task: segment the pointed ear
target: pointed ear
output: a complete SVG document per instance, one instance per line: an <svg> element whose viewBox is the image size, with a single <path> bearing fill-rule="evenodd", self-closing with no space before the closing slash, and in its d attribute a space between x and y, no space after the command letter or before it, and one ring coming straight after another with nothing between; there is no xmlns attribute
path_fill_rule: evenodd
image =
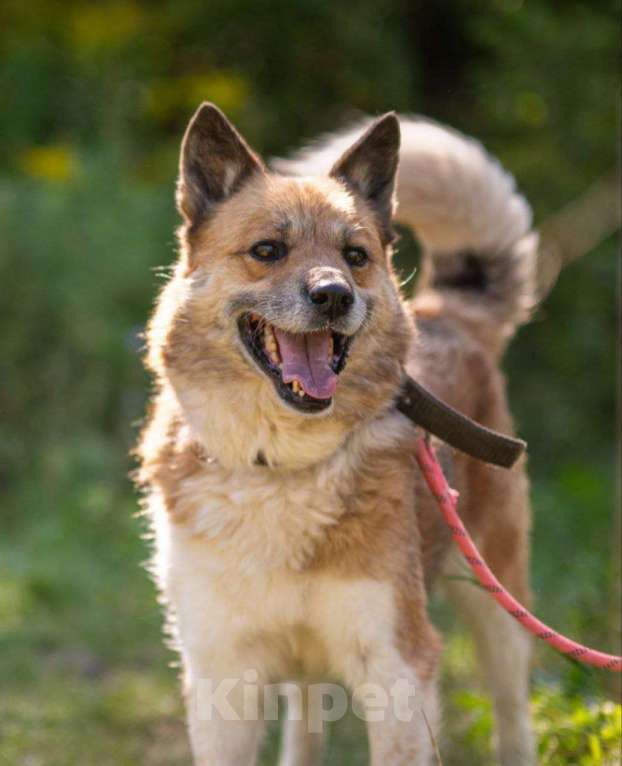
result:
<svg viewBox="0 0 622 766"><path fill-rule="evenodd" d="M214 205L228 198L253 174L264 170L263 163L248 146L242 137L217 107L209 103L203 103L191 119L182 142L176 200L179 211L190 225L195 225L207 216Z"/></svg>
<svg viewBox="0 0 622 766"><path fill-rule="evenodd" d="M391 241L394 237L391 224L395 203L394 197L396 172L398 165L400 141L399 121L393 111L379 118L370 126L360 139L343 154L330 171L330 176L344 183L351 191L364 199L377 215L382 239L385 244Z"/></svg>

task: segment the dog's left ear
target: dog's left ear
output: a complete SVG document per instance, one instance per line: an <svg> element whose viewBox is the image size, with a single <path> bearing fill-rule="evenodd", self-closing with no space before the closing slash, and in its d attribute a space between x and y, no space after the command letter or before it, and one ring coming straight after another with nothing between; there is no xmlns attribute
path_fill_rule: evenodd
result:
<svg viewBox="0 0 622 766"><path fill-rule="evenodd" d="M395 205L395 181L399 158L400 138L400 130L398 118L394 112L389 112L375 121L355 144L348 149L335 164L330 172L330 176L342 182L354 193L362 197L375 212L378 220L381 236L385 245L394 239L391 223Z"/></svg>
<svg viewBox="0 0 622 766"><path fill-rule="evenodd" d="M264 171L264 166L260 159L249 147L243 138L220 110L215 105L205 102L198 109L189 123L182 143L177 191L177 203L180 213L191 226L205 219L215 205L231 196L252 174Z"/></svg>

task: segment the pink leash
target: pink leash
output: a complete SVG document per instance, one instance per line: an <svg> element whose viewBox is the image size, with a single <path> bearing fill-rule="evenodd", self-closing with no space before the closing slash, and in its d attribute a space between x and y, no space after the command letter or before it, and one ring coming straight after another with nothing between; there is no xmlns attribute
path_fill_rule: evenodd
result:
<svg viewBox="0 0 622 766"><path fill-rule="evenodd" d="M535 617L509 594L496 578L482 558L464 526L457 512L458 493L450 488L435 455L425 436L417 438L415 455L428 486L438 503L442 513L455 541L479 582L508 613L518 621L531 633L564 654L585 664L617 672L622 672L622 657L604 653L591 649L573 641L550 628Z"/></svg>

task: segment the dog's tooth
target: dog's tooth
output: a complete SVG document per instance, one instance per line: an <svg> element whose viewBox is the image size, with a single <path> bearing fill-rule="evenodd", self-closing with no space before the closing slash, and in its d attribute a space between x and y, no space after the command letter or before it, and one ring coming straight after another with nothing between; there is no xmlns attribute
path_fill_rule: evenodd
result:
<svg viewBox="0 0 622 766"><path fill-rule="evenodd" d="M305 393L303 388L301 387L299 387L298 394L300 398L304 397Z"/></svg>
<svg viewBox="0 0 622 766"><path fill-rule="evenodd" d="M329 340L328 347L328 360L331 361L334 353L334 345L332 336Z"/></svg>
<svg viewBox="0 0 622 766"><path fill-rule="evenodd" d="M271 326L267 324L265 331L265 343L267 348L271 350L277 350L277 345L275 336Z"/></svg>
<svg viewBox="0 0 622 766"><path fill-rule="evenodd" d="M278 350L278 344L272 326L270 324L266 325L265 346L273 363L278 365L280 361Z"/></svg>
<svg viewBox="0 0 622 766"><path fill-rule="evenodd" d="M295 378L292 382L292 390L295 392L293 393L298 393L299 385L297 380Z"/></svg>
<svg viewBox="0 0 622 766"><path fill-rule="evenodd" d="M263 343L270 359L274 364L278 364L279 360L278 353L278 347L270 324L265 324L263 331Z"/></svg>

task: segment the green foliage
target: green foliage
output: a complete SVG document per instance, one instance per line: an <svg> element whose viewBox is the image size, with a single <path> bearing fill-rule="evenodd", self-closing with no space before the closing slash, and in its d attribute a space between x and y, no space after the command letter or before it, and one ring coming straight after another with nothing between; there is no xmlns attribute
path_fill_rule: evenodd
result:
<svg viewBox="0 0 622 766"><path fill-rule="evenodd" d="M571 763L581 766L614 766L619 763L622 755L620 745L622 734L622 707L609 701L604 702L586 701L580 698L565 695L556 687L540 687L534 695L533 707L539 741L540 762L546 766L560 766Z"/></svg>
<svg viewBox="0 0 622 766"><path fill-rule="evenodd" d="M620 762L621 753L620 746L622 734L621 726L622 707L610 701L596 701L566 694L558 686L538 685L532 696L532 711L538 742L539 763L543 766L564 766L569 763L575 766L614 766ZM454 693L451 700L452 714L464 729L463 744L476 752L486 752L491 737L493 725L490 701L486 696L463 689Z"/></svg>
<svg viewBox="0 0 622 766"><path fill-rule="evenodd" d="M154 590L139 564L149 555L127 477L129 454L149 386L140 363L140 330L175 249L173 190L178 142L185 123L200 100L215 99L263 153L279 153L360 113L395 109L428 114L482 138L512 171L533 202L537 223L569 201L615 164L618 44L617 1L550 3L540 0L428 3L228 0L130 0L6 1L0 7L0 318L0 485L3 489L0 550L0 763L55 766L187 764L188 755L171 655L163 648ZM613 583L611 516L615 469L616 245L612 238L565 272L550 299L512 345L506 363L518 430L529 440L535 514L533 572L537 611L552 624L580 639L611 650L619 633ZM601 674L577 670L545 647L538 650L534 700L543 764L612 764L619 749L619 712L611 707L612 685ZM442 753L447 764L487 764L490 706L473 682L470 644L439 607L437 617L450 633L443 681L453 724ZM331 731L333 762L345 766L367 762L360 721L347 719ZM406 238L399 251L400 268L406 278L416 262L416 244ZM267 760L277 744L274 736L268 743Z"/></svg>

